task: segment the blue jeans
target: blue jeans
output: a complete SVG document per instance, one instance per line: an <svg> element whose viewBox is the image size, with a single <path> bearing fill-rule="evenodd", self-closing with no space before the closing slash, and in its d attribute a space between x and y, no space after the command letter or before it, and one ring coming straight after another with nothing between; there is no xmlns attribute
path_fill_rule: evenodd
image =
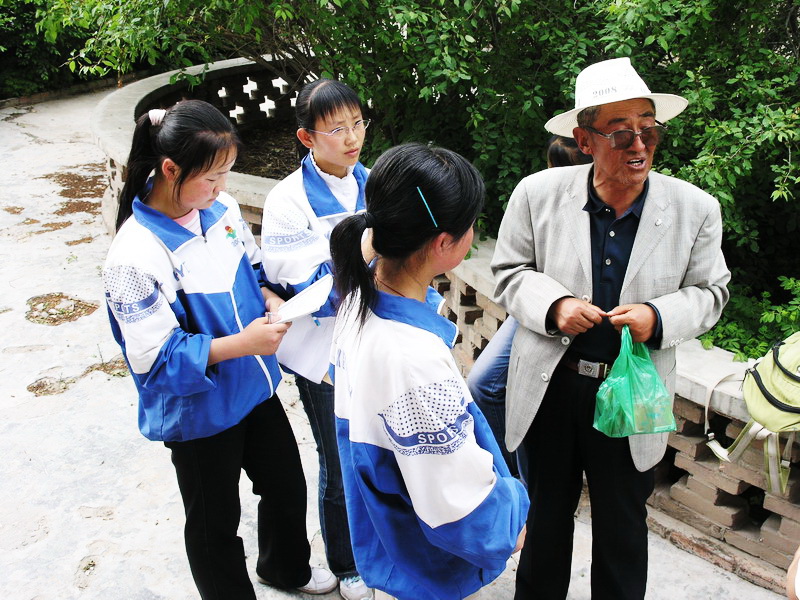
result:
<svg viewBox="0 0 800 600"><path fill-rule="evenodd" d="M334 410L334 387L326 383L317 384L298 375L295 378L301 400L308 418L316 444L319 460L319 486L318 497L320 524L329 568L339 578L357 575L350 537L336 433Z"/></svg>
<svg viewBox="0 0 800 600"><path fill-rule="evenodd" d="M508 451L505 444L505 412L506 390L510 355L512 343L518 324L514 318L509 316L494 335L473 366L466 381L472 397L485 416L489 425L493 432L512 475L525 480L525 470L519 456Z"/></svg>

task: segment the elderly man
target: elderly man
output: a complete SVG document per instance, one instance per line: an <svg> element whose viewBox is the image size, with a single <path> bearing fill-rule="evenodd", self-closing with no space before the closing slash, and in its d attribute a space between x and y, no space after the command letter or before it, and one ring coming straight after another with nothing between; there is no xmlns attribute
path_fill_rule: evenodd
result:
<svg viewBox="0 0 800 600"><path fill-rule="evenodd" d="M596 392L620 349L619 329L628 324L634 340L648 343L654 363L670 391L674 390L676 346L712 328L728 298L727 285L730 275L720 248L722 229L718 201L689 183L651 172L654 153L666 130L663 122L681 113L688 101L678 96L652 93L625 57L593 64L580 73L576 81L576 108L551 119L545 126L552 133L574 137L583 152L593 157L593 165L549 169L524 178L513 192L499 232L492 268L496 277L496 296L520 325L513 342L509 371L506 444L511 451L521 445L529 464L530 509L527 536L517 574L517 599L565 599L570 581L574 515L586 473L591 505L593 543L592 600L644 598L647 570L646 500L654 488L653 467L665 453L667 434L636 435L629 438L610 438L592 428Z"/></svg>

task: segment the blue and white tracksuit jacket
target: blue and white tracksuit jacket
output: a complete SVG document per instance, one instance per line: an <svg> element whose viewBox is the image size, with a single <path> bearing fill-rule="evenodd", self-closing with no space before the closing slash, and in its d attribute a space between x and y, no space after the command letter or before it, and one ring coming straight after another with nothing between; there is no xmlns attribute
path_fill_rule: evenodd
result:
<svg viewBox="0 0 800 600"><path fill-rule="evenodd" d="M361 329L350 305L346 301L337 319L332 353L337 431L352 542L358 571L368 585L404 600L460 600L480 589L501 574L527 518L529 503L525 487L510 475L487 422L473 401L450 351L458 333L454 324L436 313L434 297L442 298L430 289L428 304L379 292L378 302Z"/></svg>
<svg viewBox="0 0 800 600"><path fill-rule="evenodd" d="M303 160L300 168L281 181L269 193L264 204L261 238L263 262L263 277L273 290L284 298L293 296L332 271L329 238L334 227L346 218L365 210L364 187L369 172L358 162L343 179L320 171L310 152ZM321 327L309 328L298 322L287 333L286 349L292 346L291 337L304 335L306 352L316 355L309 362L315 364L313 369L300 375L318 383L328 370L333 323L335 297L333 291L327 303L315 314Z"/></svg>
<svg viewBox="0 0 800 600"><path fill-rule="evenodd" d="M280 373L275 356L247 356L224 361L212 366L207 365L211 339L237 333L256 318L265 316L265 305L260 286L260 252L235 200L222 192L211 207L199 211L202 235L195 234L136 199L133 205L133 214L119 230L109 250L103 273L110 320L115 339L121 346L139 393L139 426L143 435L151 440L184 441L211 436L236 425L259 404L273 395L280 381Z"/></svg>

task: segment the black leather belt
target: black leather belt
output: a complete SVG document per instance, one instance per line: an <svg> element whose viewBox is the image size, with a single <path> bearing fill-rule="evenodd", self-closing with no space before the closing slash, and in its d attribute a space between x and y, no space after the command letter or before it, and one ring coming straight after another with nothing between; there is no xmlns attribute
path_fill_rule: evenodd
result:
<svg viewBox="0 0 800 600"><path fill-rule="evenodd" d="M611 365L601 362L593 362L582 359L573 359L568 356L564 356L560 362L560 364L584 376L604 380L610 371Z"/></svg>

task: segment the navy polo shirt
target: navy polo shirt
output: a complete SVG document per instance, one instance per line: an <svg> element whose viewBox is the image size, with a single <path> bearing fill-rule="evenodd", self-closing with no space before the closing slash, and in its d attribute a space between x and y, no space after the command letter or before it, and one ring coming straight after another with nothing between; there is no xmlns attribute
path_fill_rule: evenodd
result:
<svg viewBox="0 0 800 600"><path fill-rule="evenodd" d="M643 191L623 215L617 218L615 210L600 199L592 183L592 175L590 173L588 187L588 201L582 209L589 213L590 222L593 294L592 303L607 312L619 305L620 294L643 208L649 187L649 180L645 181ZM608 319L604 318L602 322L574 338L568 354L592 361L613 363L620 351L620 335L613 327Z"/></svg>

